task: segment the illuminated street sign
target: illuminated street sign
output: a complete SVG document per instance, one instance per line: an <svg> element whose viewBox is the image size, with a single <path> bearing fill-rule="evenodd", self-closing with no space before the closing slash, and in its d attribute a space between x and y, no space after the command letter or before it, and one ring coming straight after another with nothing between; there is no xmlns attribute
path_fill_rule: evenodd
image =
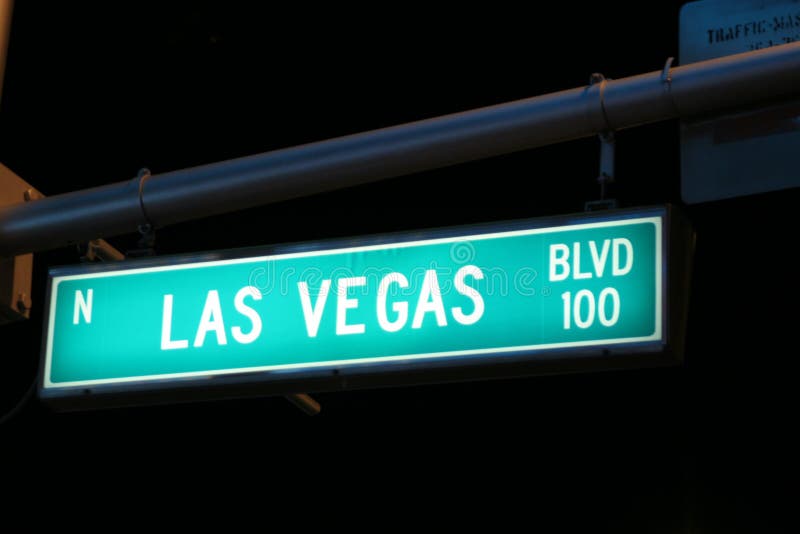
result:
<svg viewBox="0 0 800 534"><path fill-rule="evenodd" d="M41 392L44 397L197 385L258 382L280 391L280 384L308 377L378 376L386 373L471 366L557 360L566 353L604 355L665 346L665 241L668 210L657 208L630 212L584 215L551 220L535 220L352 240L347 242L293 245L180 258L165 258L52 270L50 282Z"/></svg>

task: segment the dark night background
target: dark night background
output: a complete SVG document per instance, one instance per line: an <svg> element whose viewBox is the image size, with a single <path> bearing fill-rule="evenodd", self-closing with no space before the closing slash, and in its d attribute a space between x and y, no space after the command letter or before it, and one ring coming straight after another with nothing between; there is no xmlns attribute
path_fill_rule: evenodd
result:
<svg viewBox="0 0 800 534"><path fill-rule="evenodd" d="M235 492L244 481L313 503L338 503L337 525L356 523L365 509L379 508L392 523L424 509L438 511L449 520L484 521L495 531L513 517L524 526L585 524L589 531L642 532L795 532L798 491L797 386L797 268L789 256L796 244L798 189L687 207L698 236L685 365L672 368L318 394L324 412L309 419L280 397L57 415L33 400L0 430L3 473L19 472L45 489L52 479L88 479L98 484L146 479L166 494L188 485L202 492ZM353 10L304 4L293 8L218 1L158 4L108 2L98 5L16 1L0 119L0 160L47 196L130 178L143 166L158 173L584 85L593 71L615 78L661 69L667 57L677 55L678 2L536 4L530 14L509 3L442 9L396 3ZM156 252L166 254L464 224L581 211L584 201L597 198L598 141L585 139L175 226L157 232ZM674 121L618 132L616 196L624 207L680 201L678 122ZM33 319L0 327L0 413L10 409L31 383L38 365L46 268L79 261L70 248L36 255ZM133 235L108 239L123 252L136 244ZM260 503L274 514L277 500Z"/></svg>

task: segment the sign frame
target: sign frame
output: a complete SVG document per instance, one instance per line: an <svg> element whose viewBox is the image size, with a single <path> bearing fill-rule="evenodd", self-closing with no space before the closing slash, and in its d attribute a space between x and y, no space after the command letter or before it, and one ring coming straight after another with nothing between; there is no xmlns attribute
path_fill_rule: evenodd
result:
<svg viewBox="0 0 800 534"><path fill-rule="evenodd" d="M680 151L681 197L686 204L696 204L773 192L800 187L800 180L795 170L795 148L800 140L800 99L791 99L756 108L740 109L714 115L680 120ZM800 5L794 0L701 0L684 4L680 9L678 44L680 65L686 65L785 44L800 40Z"/></svg>
<svg viewBox="0 0 800 534"><path fill-rule="evenodd" d="M59 409L78 409L276 395L300 392L315 392L503 378L548 374L674 365L682 361L691 262L694 246L694 233L685 218L671 205L535 218L308 242L272 245L170 256L143 258L111 263L58 267L50 269L47 284L38 392L41 399ZM209 373L205 376L141 380L109 384L45 387L52 287L55 277L243 258L319 251L534 229L633 219L642 217L661 217L661 339L656 341L598 344L589 346L524 350L487 354L476 350L474 354L396 361L338 363L313 367L219 374Z"/></svg>

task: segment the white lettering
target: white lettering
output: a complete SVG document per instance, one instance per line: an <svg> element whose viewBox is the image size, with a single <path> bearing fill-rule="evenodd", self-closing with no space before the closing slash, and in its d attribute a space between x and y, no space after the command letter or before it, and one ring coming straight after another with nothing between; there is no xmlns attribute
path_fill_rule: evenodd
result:
<svg viewBox="0 0 800 534"><path fill-rule="evenodd" d="M476 323L482 316L484 312L484 302L482 297L476 289L467 285L464 280L466 276L471 276L477 280L481 280L485 277L479 267L472 265L467 265L460 268L456 273L454 283L456 290L461 294L466 296L472 300L474 309L471 314L464 314L462 307L453 307L451 312L455 320L462 325L470 325Z"/></svg>
<svg viewBox="0 0 800 534"><path fill-rule="evenodd" d="M621 276L629 273L633 265L634 255L632 244L627 238L615 238L613 241L613 276ZM619 263L620 261L620 247L624 247L626 250L626 263L624 267L620 267Z"/></svg>
<svg viewBox="0 0 800 534"><path fill-rule="evenodd" d="M406 288L410 285L404 274L393 272L382 278L378 288L377 316L380 327L387 332L396 332L403 328L407 322L408 318L408 302L394 302L391 309L397 314L397 318L393 321L388 321L386 306L387 295L391 284L396 284L402 288Z"/></svg>
<svg viewBox="0 0 800 534"><path fill-rule="evenodd" d="M331 284L330 279L323 280L317 300L313 307L310 300L310 294L307 282L298 282L298 286L307 332L309 337L316 337L318 332L324 308L329 292Z"/></svg>
<svg viewBox="0 0 800 534"><path fill-rule="evenodd" d="M576 293L574 307L574 321L577 326L582 329L585 329L591 326L594 321L596 303L594 296L589 290L583 289ZM581 303L584 298L587 302L588 308L585 320L581 318Z"/></svg>
<svg viewBox="0 0 800 534"><path fill-rule="evenodd" d="M598 278L602 277L604 272L610 246L610 242L607 238L603 243L601 251L598 255L597 244L593 240L589 242L590 251L594 267L595 273Z"/></svg>
<svg viewBox="0 0 800 534"><path fill-rule="evenodd" d="M568 278L570 273L570 269L568 261L569 257L569 249L567 245L563 244L550 245L549 278L550 281L562 281ZM561 266L561 272L558 272L558 267Z"/></svg>
<svg viewBox="0 0 800 534"><path fill-rule="evenodd" d="M576 241L573 245L573 275L574 279L587 279L592 278L591 272L584 272L586 273L580 271L580 243Z"/></svg>
<svg viewBox="0 0 800 534"><path fill-rule="evenodd" d="M227 345L227 340L222 315L219 294L217 290L209 290L193 345L195 347L202 347L208 332L213 331L216 335L218 345Z"/></svg>
<svg viewBox="0 0 800 534"><path fill-rule="evenodd" d="M240 289L235 296L234 303L235 309L241 314L248 318L252 324L252 328L249 333L245 334L239 326L234 326L231 330L232 336L238 343L245 344L253 343L259 336L262 329L262 322L260 316L255 310L244 303L244 299L248 296L252 297L255 301L259 301L263 298L260 290L253 286L247 286Z"/></svg>
<svg viewBox="0 0 800 534"><path fill-rule="evenodd" d="M86 298L81 291L77 290L75 292L75 302L73 320L73 324L75 325L79 324L79 318L82 313L84 320L87 324L91 324L93 293L93 289L88 289Z"/></svg>
<svg viewBox="0 0 800 534"><path fill-rule="evenodd" d="M348 325L346 321L346 314L348 309L354 309L358 307L358 299L353 299L347 298L347 289L351 287L358 287L366 285L366 277L362 276L361 277L341 278L337 281L337 307L336 330L336 335L361 334L365 332L365 325L360 323Z"/></svg>
<svg viewBox="0 0 800 534"><path fill-rule="evenodd" d="M161 350L180 349L188 348L188 339L174 340L171 339L172 314L173 304L173 294L164 294L162 322Z"/></svg>
<svg viewBox="0 0 800 534"><path fill-rule="evenodd" d="M425 314L429 312L434 312L438 326L442 327L447 325L445 313L436 271L432 269L426 271L417 305L412 323L412 328L417 329L421 328Z"/></svg>
<svg viewBox="0 0 800 534"><path fill-rule="evenodd" d="M598 316L602 325L609 328L618 322L620 310L620 298L617 290L609 287L604 289L600 292L599 299ZM613 311L610 319L607 315L606 307L607 297L610 295L613 303Z"/></svg>

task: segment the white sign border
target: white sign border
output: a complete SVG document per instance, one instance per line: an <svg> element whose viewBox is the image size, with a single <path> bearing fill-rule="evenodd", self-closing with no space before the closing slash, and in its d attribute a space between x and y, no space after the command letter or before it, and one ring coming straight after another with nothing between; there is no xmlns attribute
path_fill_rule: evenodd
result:
<svg viewBox="0 0 800 534"><path fill-rule="evenodd" d="M408 361L483 354L497 354L539 350L657 341L662 340L662 310L663 286L662 281L663 215L521 230L399 242L253 257L138 268L72 275L54 276L52 280L45 354L44 390L91 386L97 386L199 377L209 378L224 375L283 370L306 369L398 361ZM284 364L206 371L197 371L105 379L97 379L63 382L51 381L53 339L55 322L55 311L59 285L62 281L92 278L102 278L163 271L180 270L246 263L254 263L278 259L286 259L418 246L501 238L547 233L630 225L653 222L656 230L655 255L656 320L654 333L649 336L517 346L378 357L292 364Z"/></svg>

